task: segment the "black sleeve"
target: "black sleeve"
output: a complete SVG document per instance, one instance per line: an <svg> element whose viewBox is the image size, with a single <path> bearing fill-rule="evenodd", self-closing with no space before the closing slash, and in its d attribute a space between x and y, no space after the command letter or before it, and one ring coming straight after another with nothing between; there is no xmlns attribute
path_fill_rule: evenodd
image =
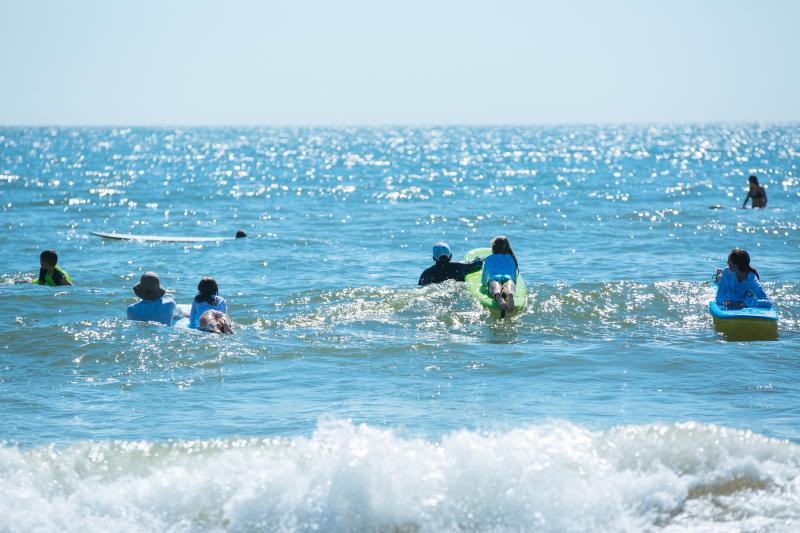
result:
<svg viewBox="0 0 800 533"><path fill-rule="evenodd" d="M483 265L483 258L479 257L468 263L461 263L461 269L462 277L470 273L477 271L481 269Z"/></svg>
<svg viewBox="0 0 800 533"><path fill-rule="evenodd" d="M38 280L38 284L44 286L46 283L46 269L42 268L40 268Z"/></svg>
<svg viewBox="0 0 800 533"><path fill-rule="evenodd" d="M430 269L426 269L421 275L419 279L418 284L419 286L423 286L432 283L432 280L430 274Z"/></svg>
<svg viewBox="0 0 800 533"><path fill-rule="evenodd" d="M68 285L68 284L64 275L57 269L55 269L52 276L56 286Z"/></svg>
<svg viewBox="0 0 800 533"><path fill-rule="evenodd" d="M475 272L476 271L482 269L483 265L484 259L483 257L476 257L472 262L468 263L469 268L469 273Z"/></svg>

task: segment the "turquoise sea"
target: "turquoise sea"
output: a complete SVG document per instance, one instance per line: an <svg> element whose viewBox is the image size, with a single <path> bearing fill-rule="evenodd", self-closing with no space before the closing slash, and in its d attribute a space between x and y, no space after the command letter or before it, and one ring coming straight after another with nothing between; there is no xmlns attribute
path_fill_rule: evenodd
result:
<svg viewBox="0 0 800 533"><path fill-rule="evenodd" d="M492 531L797 531L800 517L800 125L701 124L697 125L377 128L0 128L0 490L0 531ZM509 237L528 285L527 311L504 321L493 319L456 281L422 288L415 286L437 240L448 241L457 258L501 234ZM781 316L776 340L733 342L715 330L706 306L716 290L708 281L734 246L746 248ZM126 321L125 308L136 301L130 287L152 269L178 303L190 303L201 276L215 276L235 324L234 337ZM43 249L55 249L77 285L60 289L13 283L35 276ZM89 231L179 236L232 236L240 228L248 238L216 243L149 243L102 240ZM750 173L767 186L768 209L740 209Z"/></svg>

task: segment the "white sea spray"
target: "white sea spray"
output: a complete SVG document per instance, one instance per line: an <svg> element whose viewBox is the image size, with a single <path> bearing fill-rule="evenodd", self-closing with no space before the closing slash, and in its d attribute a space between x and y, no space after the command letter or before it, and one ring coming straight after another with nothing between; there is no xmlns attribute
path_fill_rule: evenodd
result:
<svg viewBox="0 0 800 533"><path fill-rule="evenodd" d="M165 442L81 442L61 449L49 446L28 450L7 446L0 450L0 476L4 481L0 518L4 531L471 531L613 531L721 529L736 523L740 528L787 530L800 524L800 447L792 443L719 426L691 423L616 427L599 433L567 422L556 421L493 433L458 430L435 442L389 430L332 420L321 423L311 438L241 439Z"/></svg>

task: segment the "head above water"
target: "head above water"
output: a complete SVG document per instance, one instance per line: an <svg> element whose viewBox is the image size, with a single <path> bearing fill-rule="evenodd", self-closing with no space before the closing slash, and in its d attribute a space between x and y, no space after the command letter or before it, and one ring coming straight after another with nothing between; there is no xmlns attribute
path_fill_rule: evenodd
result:
<svg viewBox="0 0 800 533"><path fill-rule="evenodd" d="M56 266L58 261L58 257L57 253L53 250L46 250L40 253L40 262L41 266L46 267L52 268Z"/></svg>
<svg viewBox="0 0 800 533"><path fill-rule="evenodd" d="M503 236L497 236L491 241L491 245L492 253L497 254L513 254L513 252L509 241L507 237Z"/></svg>
<svg viewBox="0 0 800 533"><path fill-rule="evenodd" d="M203 277L198 285L198 293L194 299L198 302L207 302L213 305L215 304L216 296L219 292L217 283L213 277Z"/></svg>
<svg viewBox="0 0 800 533"><path fill-rule="evenodd" d="M143 300L156 300L164 296L166 292L160 284L160 277L154 272L146 272L140 277L140 282L133 287L133 291L135 295Z"/></svg>
<svg viewBox="0 0 800 533"><path fill-rule="evenodd" d="M448 244L441 241L434 244L433 249L433 258L437 263L442 263L450 261L452 254Z"/></svg>
<svg viewBox="0 0 800 533"><path fill-rule="evenodd" d="M754 175L750 175L748 179L750 184L758 186L759 184L758 178Z"/></svg>
<svg viewBox="0 0 800 533"><path fill-rule="evenodd" d="M754 273L756 277L760 279L758 272L750 266L750 256L746 250L739 248L734 248L730 253L727 260L729 268L735 266L737 270L746 274L750 272Z"/></svg>
<svg viewBox="0 0 800 533"><path fill-rule="evenodd" d="M491 242L491 248L493 254L502 254L511 255L513 259L515 264L518 268L518 261L514 252L511 247L510 242L508 238L504 236L496 236Z"/></svg>

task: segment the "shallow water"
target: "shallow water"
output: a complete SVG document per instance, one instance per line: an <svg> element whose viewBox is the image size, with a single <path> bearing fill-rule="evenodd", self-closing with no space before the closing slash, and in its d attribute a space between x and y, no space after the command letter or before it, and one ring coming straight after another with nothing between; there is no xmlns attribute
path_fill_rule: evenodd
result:
<svg viewBox="0 0 800 533"><path fill-rule="evenodd" d="M0 521L10 530L394 530L403 531L484 530L795 529L800 522L800 320L800 180L797 169L800 127L741 125L389 129L0 129L0 296L11 311L0 318L0 474L10 489L0 505ZM447 240L457 257L501 234L510 238L529 288L529 305L525 313L502 322L491 318L458 283L416 288L434 241ZM715 331L705 305L715 292L707 281L734 245L746 248L781 316L777 340L732 343ZM214 275L236 324L236 336L226 337L126 321L124 307L136 301L130 289L145 270L155 270L178 303L189 303L201 276ZM37 272L39 251L54 247L77 286L57 289L12 283ZM249 233L245 240L198 244L109 241L88 235L90 231L189 236L232 236L238 228ZM768 186L769 208L739 210L750 172Z"/></svg>

